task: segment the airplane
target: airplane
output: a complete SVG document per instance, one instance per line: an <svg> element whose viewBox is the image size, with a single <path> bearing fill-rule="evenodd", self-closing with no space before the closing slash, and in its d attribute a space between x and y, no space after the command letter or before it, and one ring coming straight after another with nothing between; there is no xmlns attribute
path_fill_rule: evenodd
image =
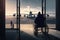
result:
<svg viewBox="0 0 60 40"><path fill-rule="evenodd" d="M36 14L32 14L32 11L30 11L29 14L24 14L24 17L30 18L34 18L38 15Z"/></svg>
<svg viewBox="0 0 60 40"><path fill-rule="evenodd" d="M33 14L31 10L29 13L30 14L24 14L24 17L31 19L35 19L37 16L37 14ZM49 17L51 15L47 14L46 13L46 17ZM45 14L44 13L44 15L45 15Z"/></svg>

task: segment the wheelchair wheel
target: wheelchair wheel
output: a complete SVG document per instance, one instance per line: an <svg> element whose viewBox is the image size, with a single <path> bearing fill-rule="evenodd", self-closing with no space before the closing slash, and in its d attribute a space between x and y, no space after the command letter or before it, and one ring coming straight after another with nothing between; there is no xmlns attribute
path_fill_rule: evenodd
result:
<svg viewBox="0 0 60 40"><path fill-rule="evenodd" d="M37 36L38 36L38 28L34 27L34 35Z"/></svg>
<svg viewBox="0 0 60 40"><path fill-rule="evenodd" d="M43 34L48 34L49 30L48 25L46 25L43 30Z"/></svg>

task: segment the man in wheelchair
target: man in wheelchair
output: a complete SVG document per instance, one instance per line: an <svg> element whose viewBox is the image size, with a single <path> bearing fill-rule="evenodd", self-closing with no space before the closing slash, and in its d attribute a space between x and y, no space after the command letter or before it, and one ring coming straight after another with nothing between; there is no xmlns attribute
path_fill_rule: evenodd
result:
<svg viewBox="0 0 60 40"><path fill-rule="evenodd" d="M38 33L38 28L41 28L41 32L43 33L43 27L47 26L45 22L45 18L44 15L39 12L38 13L38 14L34 22L35 23L34 27L35 25L34 30L34 35L37 35Z"/></svg>

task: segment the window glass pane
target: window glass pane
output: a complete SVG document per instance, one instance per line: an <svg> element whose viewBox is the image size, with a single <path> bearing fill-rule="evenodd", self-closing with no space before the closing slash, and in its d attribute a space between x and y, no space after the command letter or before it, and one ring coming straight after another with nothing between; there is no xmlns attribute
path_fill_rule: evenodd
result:
<svg viewBox="0 0 60 40"><path fill-rule="evenodd" d="M13 23L16 23L16 16L13 15L16 14L16 0L6 0L5 3L5 14L6 18L5 16L6 22L6 28L11 28L11 24L10 26L12 20Z"/></svg>
<svg viewBox="0 0 60 40"><path fill-rule="evenodd" d="M56 2L55 1L57 0L46 0L46 12L47 16L46 21L49 27L52 28L56 28Z"/></svg>

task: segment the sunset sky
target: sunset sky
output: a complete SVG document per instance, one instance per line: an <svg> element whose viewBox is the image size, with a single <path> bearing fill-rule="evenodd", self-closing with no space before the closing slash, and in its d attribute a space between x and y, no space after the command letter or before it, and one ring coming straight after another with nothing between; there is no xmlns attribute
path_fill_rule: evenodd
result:
<svg viewBox="0 0 60 40"><path fill-rule="evenodd" d="M39 12L40 10L41 12L41 0L20 0L20 13L23 14L28 14L30 10L31 11L34 13L34 14ZM6 0L6 15L11 15L15 13L16 13L16 0ZM55 0L46 0L46 5L47 13L55 13Z"/></svg>

